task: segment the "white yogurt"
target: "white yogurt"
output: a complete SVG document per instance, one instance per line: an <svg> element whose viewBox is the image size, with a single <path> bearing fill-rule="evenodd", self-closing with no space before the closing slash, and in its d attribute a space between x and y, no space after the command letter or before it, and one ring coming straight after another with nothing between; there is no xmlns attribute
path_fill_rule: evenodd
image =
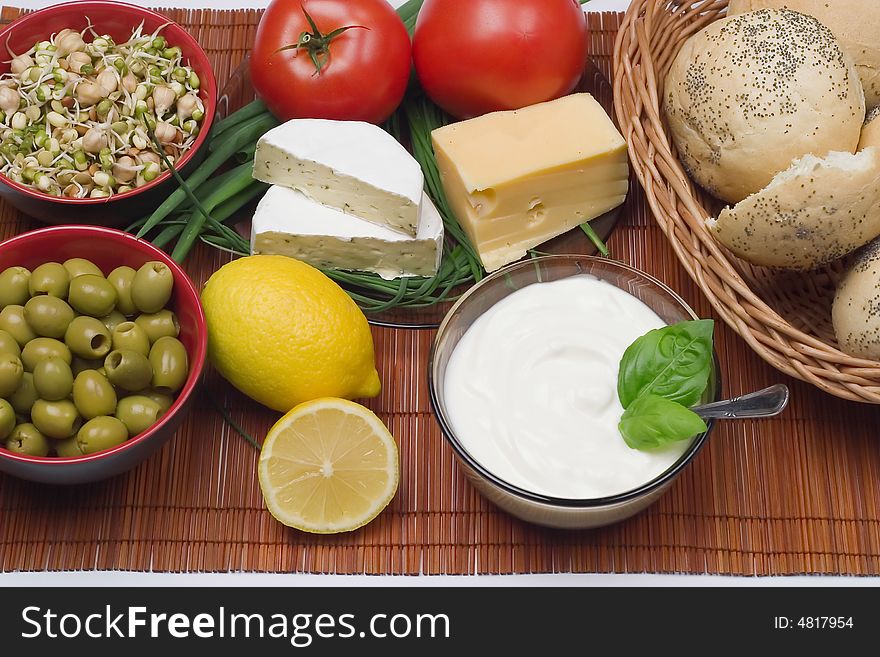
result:
<svg viewBox="0 0 880 657"><path fill-rule="evenodd" d="M628 448L617 428L623 410L616 392L619 360L628 346L639 336L666 324L647 306L628 293L591 276L581 275L557 281L534 284L513 293L481 315L463 336L449 359L443 386L450 423L463 447L484 467L502 480L531 492L560 498L577 499L604 497L632 490L659 476L680 458L692 441L680 441L650 452Z"/></svg>

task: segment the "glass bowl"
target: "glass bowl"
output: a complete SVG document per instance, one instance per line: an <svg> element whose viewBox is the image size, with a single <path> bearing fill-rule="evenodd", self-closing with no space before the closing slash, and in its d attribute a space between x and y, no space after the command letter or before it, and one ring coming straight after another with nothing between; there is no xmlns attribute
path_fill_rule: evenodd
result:
<svg viewBox="0 0 880 657"><path fill-rule="evenodd" d="M661 475L630 491L606 497L582 499L557 498L525 490L500 478L480 463L470 454L456 435L449 417L443 384L449 359L459 341L475 320L495 304L512 293L529 285L587 274L612 284L643 302L668 324L697 319L696 314L676 293L655 278L628 265L606 258L581 255L550 255L511 265L491 275L465 293L450 310L441 324L432 347L429 364L429 388L432 407L445 437L469 480L488 499L506 511L526 521L541 525L568 529L597 527L620 521L641 511L659 498L695 457L704 444L712 427L711 421L706 432L697 436L679 459ZM715 358L703 402L719 400L720 392L717 358Z"/></svg>

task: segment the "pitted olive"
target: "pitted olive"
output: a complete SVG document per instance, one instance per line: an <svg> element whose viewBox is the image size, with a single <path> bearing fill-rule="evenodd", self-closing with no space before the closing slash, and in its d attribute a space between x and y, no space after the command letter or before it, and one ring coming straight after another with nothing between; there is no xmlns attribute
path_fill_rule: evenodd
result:
<svg viewBox="0 0 880 657"><path fill-rule="evenodd" d="M82 420L74 404L70 400L52 401L38 399L34 404L31 410L32 423L47 437L60 440L71 436L77 432L81 425Z"/></svg>
<svg viewBox="0 0 880 657"><path fill-rule="evenodd" d="M131 297L135 307L143 313L155 313L163 309L170 300L173 286L173 273L167 265L158 261L149 261L138 269L132 281L131 288Z"/></svg>
<svg viewBox="0 0 880 657"><path fill-rule="evenodd" d="M131 288L136 272L133 268L125 266L120 266L113 270L107 277L107 279L116 291L117 297L116 309L126 316L134 315L138 310L132 299Z"/></svg>
<svg viewBox="0 0 880 657"><path fill-rule="evenodd" d="M23 348L29 341L37 337L36 333L33 330L28 324L24 315L24 307L20 305L7 305L0 312L0 330L3 330L15 339L19 346Z"/></svg>
<svg viewBox="0 0 880 657"><path fill-rule="evenodd" d="M41 265L34 269L28 281L28 287L30 296L35 296L43 294L48 294L60 298L67 298L70 281L70 276L67 270L62 264L55 262L49 262Z"/></svg>
<svg viewBox="0 0 880 657"><path fill-rule="evenodd" d="M177 337L180 331L180 327L176 315L171 311L166 309L152 314L141 314L135 319L135 323L139 325L147 335L152 343L164 336Z"/></svg>
<svg viewBox="0 0 880 657"><path fill-rule="evenodd" d="M88 260L81 258L72 258L65 261L63 264L69 275L71 280L81 275L88 274L103 276L102 272L95 264Z"/></svg>
<svg viewBox="0 0 880 657"><path fill-rule="evenodd" d="M50 443L46 436L32 423L22 423L15 426L10 434L7 438L5 444L6 449L13 452L33 456L48 456L51 447Z"/></svg>
<svg viewBox="0 0 880 657"><path fill-rule="evenodd" d="M113 311L116 303L116 291L107 279L100 275L84 274L70 281L69 298L69 303L77 312L94 317L104 317Z"/></svg>
<svg viewBox="0 0 880 657"><path fill-rule="evenodd" d="M128 439L128 431L126 425L116 417L110 416L100 416L89 420L78 430L76 437L76 442L82 454L90 454L108 449L123 443Z"/></svg>
<svg viewBox="0 0 880 657"><path fill-rule="evenodd" d="M75 318L70 324L65 334L64 339L71 352L85 359L92 359L104 357L111 349L112 341L107 327L99 320L93 317L83 315Z"/></svg>
<svg viewBox="0 0 880 657"><path fill-rule="evenodd" d="M6 269L0 272L0 308L10 305L23 305L30 297L30 293L28 285L31 274L29 270L23 267L14 266Z"/></svg>
<svg viewBox="0 0 880 657"><path fill-rule="evenodd" d="M75 316L73 308L64 300L50 295L41 295L29 299L24 306L24 317L31 329L39 336L55 338L63 338L67 328Z"/></svg>
<svg viewBox="0 0 880 657"><path fill-rule="evenodd" d="M36 364L42 360L54 357L59 358L69 364L73 361L70 349L62 342L53 338L40 337L32 340L27 343L22 350L21 359L26 372L33 372Z"/></svg>

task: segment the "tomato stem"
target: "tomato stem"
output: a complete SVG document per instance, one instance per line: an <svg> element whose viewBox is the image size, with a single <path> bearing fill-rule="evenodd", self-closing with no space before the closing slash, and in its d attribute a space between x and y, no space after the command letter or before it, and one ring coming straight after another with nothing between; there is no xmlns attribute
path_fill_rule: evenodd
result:
<svg viewBox="0 0 880 657"><path fill-rule="evenodd" d="M319 75L329 60L331 42L345 32L351 29L370 29L361 25L350 25L337 28L326 34L322 34L314 21L305 8L301 6L304 15L312 31L303 31L300 35L297 43L284 46L278 49L276 53L288 50L298 51L303 50L307 53L316 69L314 75Z"/></svg>

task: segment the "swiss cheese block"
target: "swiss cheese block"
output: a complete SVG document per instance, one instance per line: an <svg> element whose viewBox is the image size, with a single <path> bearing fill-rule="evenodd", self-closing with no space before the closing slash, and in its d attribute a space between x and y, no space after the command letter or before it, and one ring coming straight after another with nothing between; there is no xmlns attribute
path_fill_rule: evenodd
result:
<svg viewBox="0 0 880 657"><path fill-rule="evenodd" d="M296 189L314 200L379 225L413 236L417 234L420 202L424 181L420 165L391 135L375 125L363 122L314 119L293 119L269 131L259 139L255 154L253 176L259 180Z"/></svg>
<svg viewBox="0 0 880 657"><path fill-rule="evenodd" d="M616 207L624 201L628 188L628 171L626 143L600 105L588 94L575 94L555 100L512 111L497 112L435 129L432 138L443 186L453 211L476 248L487 271L493 271L524 256L528 250Z"/></svg>
<svg viewBox="0 0 880 657"><path fill-rule="evenodd" d="M259 203L252 222L252 253L282 255L295 258L321 268L365 271L377 273L383 278L391 279L403 276L434 276L439 268L443 249L443 223L438 211L426 194L421 201L421 212L418 235L411 237L371 223L313 201L298 191L273 184Z"/></svg>

